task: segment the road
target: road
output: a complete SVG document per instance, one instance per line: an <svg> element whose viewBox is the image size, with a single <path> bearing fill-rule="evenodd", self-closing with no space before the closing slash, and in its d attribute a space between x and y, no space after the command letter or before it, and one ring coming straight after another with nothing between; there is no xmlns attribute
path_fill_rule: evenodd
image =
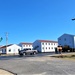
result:
<svg viewBox="0 0 75 75"><path fill-rule="evenodd" d="M30 56L32 55L22 57L16 56L4 56L0 57L0 68L1 68L5 69L14 73L17 73L17 75L74 75L75 73L75 61L71 60L66 60L62 59L58 58L60 59L56 58L53 58L49 56L46 56L46 53L44 57L44 54L36 54L38 55Z"/></svg>

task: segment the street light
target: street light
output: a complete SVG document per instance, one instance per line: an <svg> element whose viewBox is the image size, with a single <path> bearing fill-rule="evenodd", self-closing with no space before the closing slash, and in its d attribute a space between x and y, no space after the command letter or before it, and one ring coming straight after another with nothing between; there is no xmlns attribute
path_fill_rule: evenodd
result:
<svg viewBox="0 0 75 75"><path fill-rule="evenodd" d="M75 20L75 18L72 18L74 19L70 19L73 21Z"/></svg>
<svg viewBox="0 0 75 75"><path fill-rule="evenodd" d="M75 18L70 19L73 21L75 20ZM73 47L72 50L73 52Z"/></svg>

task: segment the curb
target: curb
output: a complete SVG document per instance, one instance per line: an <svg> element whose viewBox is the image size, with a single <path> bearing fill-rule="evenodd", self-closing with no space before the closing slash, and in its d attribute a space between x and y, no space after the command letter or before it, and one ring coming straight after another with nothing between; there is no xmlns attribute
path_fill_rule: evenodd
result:
<svg viewBox="0 0 75 75"><path fill-rule="evenodd" d="M8 72L14 75L17 75L17 73L14 73L8 70L1 68L0 69Z"/></svg>

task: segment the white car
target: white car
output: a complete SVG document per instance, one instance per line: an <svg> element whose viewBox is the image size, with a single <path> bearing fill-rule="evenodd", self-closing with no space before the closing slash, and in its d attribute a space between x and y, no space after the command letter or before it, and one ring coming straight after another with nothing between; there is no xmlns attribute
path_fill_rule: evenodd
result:
<svg viewBox="0 0 75 75"><path fill-rule="evenodd" d="M23 49L24 50L20 50L19 53L20 56L29 55L27 54L33 55L38 53L37 50L35 50Z"/></svg>

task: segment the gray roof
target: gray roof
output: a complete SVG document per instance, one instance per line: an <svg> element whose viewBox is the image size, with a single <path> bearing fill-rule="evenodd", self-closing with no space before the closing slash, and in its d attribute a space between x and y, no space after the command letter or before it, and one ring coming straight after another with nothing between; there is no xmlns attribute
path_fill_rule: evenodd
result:
<svg viewBox="0 0 75 75"><path fill-rule="evenodd" d="M74 37L75 35L64 33L64 34L59 37L59 38L63 36L64 35L66 35Z"/></svg>

